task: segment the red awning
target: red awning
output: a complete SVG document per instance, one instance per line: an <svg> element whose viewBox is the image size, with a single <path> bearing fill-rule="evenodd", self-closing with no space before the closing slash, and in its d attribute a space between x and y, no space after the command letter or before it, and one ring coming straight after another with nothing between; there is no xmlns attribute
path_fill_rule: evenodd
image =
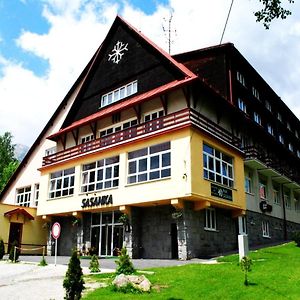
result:
<svg viewBox="0 0 300 300"><path fill-rule="evenodd" d="M23 215L23 216L28 218L30 220L34 220L34 217L24 209L22 208L16 208L18 209L14 209L9 211L5 213L4 214L5 217L10 217L14 215Z"/></svg>

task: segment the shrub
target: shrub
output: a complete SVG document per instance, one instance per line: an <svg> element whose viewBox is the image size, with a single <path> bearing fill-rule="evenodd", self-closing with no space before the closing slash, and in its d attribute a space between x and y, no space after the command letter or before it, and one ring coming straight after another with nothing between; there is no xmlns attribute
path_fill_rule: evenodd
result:
<svg viewBox="0 0 300 300"><path fill-rule="evenodd" d="M47 266L48 265L44 257L44 255L43 255L41 260L39 264L39 266Z"/></svg>
<svg viewBox="0 0 300 300"><path fill-rule="evenodd" d="M293 239L296 243L297 246L300 247L300 231L296 232L294 232L293 235Z"/></svg>
<svg viewBox="0 0 300 300"><path fill-rule="evenodd" d="M90 262L89 266L90 272L94 273L99 272L100 272L100 268L99 261L97 255L93 255Z"/></svg>
<svg viewBox="0 0 300 300"><path fill-rule="evenodd" d="M240 264L241 268L244 273L245 276L244 285L248 286L249 282L248 284L248 272L252 271L251 270L252 261L250 257L246 256L245 256L241 259Z"/></svg>
<svg viewBox="0 0 300 300"><path fill-rule="evenodd" d="M143 293L142 290L139 289L132 284L130 283L129 282L126 286L118 287L116 285L112 285L111 289L112 289L113 292L120 292L126 294L141 294Z"/></svg>
<svg viewBox="0 0 300 300"><path fill-rule="evenodd" d="M127 275L132 274L135 272L135 269L132 263L128 254L127 253L127 249L124 247L123 247L120 252L120 254L118 258L119 259L115 261L118 266L116 270L116 274L123 274Z"/></svg>
<svg viewBox="0 0 300 300"><path fill-rule="evenodd" d="M9 260L12 262L17 262L20 254L20 249L18 248L16 248L16 252L14 247L18 247L18 243L19 242L15 241L11 244L11 247L9 255Z"/></svg>
<svg viewBox="0 0 300 300"><path fill-rule="evenodd" d="M3 257L5 253L5 249L4 242L2 238L0 238L0 259L3 259Z"/></svg>
<svg viewBox="0 0 300 300"><path fill-rule="evenodd" d="M65 276L63 283L63 287L65 288L66 292L66 294L65 299L70 300L77 300L81 298L81 294L84 288L84 283L82 269L80 263L80 261L77 254L77 250L73 251L73 252L68 265L68 269Z"/></svg>

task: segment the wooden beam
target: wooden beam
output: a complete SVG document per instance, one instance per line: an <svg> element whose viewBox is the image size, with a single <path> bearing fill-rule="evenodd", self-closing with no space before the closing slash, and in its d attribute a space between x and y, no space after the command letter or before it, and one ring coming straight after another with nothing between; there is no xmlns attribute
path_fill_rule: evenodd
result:
<svg viewBox="0 0 300 300"><path fill-rule="evenodd" d="M138 105L133 107L134 110L136 114L138 122L138 124L140 124L141 118L141 106L139 103Z"/></svg>
<svg viewBox="0 0 300 300"><path fill-rule="evenodd" d="M175 199L171 199L171 205L175 207L177 209L183 209L184 207L184 202L183 200Z"/></svg>
<svg viewBox="0 0 300 300"><path fill-rule="evenodd" d="M76 130L72 130L72 135L74 139L76 146L78 145L78 141L79 129L77 128Z"/></svg>
<svg viewBox="0 0 300 300"><path fill-rule="evenodd" d="M164 115L167 115L168 113L168 95L161 95L160 98L164 111Z"/></svg>
<svg viewBox="0 0 300 300"><path fill-rule="evenodd" d="M183 87L182 89L184 94L188 109L189 108L191 107L191 93L189 88Z"/></svg>
<svg viewBox="0 0 300 300"><path fill-rule="evenodd" d="M199 202L195 202L194 205L194 211L197 211L205 209L210 207L211 205L212 204L208 201L197 201Z"/></svg>
<svg viewBox="0 0 300 300"><path fill-rule="evenodd" d="M244 216L246 213L246 211L242 209L235 209L237 210L233 210L232 213L232 218L236 218L240 216Z"/></svg>
<svg viewBox="0 0 300 300"><path fill-rule="evenodd" d="M92 132L94 136L94 139L96 139L97 129L97 122L94 122L89 124Z"/></svg>

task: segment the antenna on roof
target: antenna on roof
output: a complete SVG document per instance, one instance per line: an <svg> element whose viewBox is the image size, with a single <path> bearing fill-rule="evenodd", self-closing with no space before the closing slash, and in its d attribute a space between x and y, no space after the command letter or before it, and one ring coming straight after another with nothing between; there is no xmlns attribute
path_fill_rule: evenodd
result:
<svg viewBox="0 0 300 300"><path fill-rule="evenodd" d="M220 45L222 42L223 38L227 25L231 11L233 4L234 0L232 0L231 3L227 17L224 27L220 41Z"/></svg>
<svg viewBox="0 0 300 300"><path fill-rule="evenodd" d="M168 45L168 49L169 55L171 52L171 44L175 41L173 40L172 39L172 33L175 33L176 35L176 29L174 30L172 30L172 22L173 16L173 12L171 9L169 19L163 18L164 22L167 23L167 29L163 24L162 27L164 32L167 40Z"/></svg>

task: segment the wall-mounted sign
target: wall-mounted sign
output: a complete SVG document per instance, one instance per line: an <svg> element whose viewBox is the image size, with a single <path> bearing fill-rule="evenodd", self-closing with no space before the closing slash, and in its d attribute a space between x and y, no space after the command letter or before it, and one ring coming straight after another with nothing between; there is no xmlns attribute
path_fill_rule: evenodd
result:
<svg viewBox="0 0 300 300"><path fill-rule="evenodd" d="M102 195L104 196L100 196L87 198L82 199L82 204L81 206L82 208L91 207L102 205L104 205L113 204L113 200L112 195Z"/></svg>
<svg viewBox="0 0 300 300"><path fill-rule="evenodd" d="M233 199L232 194L232 190L227 188L223 187L213 184L211 184L211 195L226 200L232 201Z"/></svg>
<svg viewBox="0 0 300 300"><path fill-rule="evenodd" d="M272 212L272 205L270 205L265 201L261 201L259 205L260 208L262 212Z"/></svg>

